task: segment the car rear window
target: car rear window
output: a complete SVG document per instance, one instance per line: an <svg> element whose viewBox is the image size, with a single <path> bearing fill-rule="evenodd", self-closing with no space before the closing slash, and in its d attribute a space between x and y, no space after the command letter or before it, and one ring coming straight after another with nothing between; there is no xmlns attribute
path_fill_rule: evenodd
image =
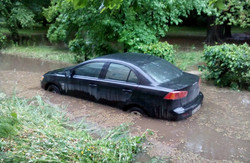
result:
<svg viewBox="0 0 250 163"><path fill-rule="evenodd" d="M150 77L156 81L156 82L161 83L167 82L182 75L182 71L170 63L162 59L158 59L160 60L156 60L143 65L141 68L142 68L142 70L146 72Z"/></svg>

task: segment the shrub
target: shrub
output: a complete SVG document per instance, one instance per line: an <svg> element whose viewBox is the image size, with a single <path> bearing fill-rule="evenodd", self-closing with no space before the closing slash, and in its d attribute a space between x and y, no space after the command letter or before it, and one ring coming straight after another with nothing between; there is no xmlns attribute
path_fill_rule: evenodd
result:
<svg viewBox="0 0 250 163"><path fill-rule="evenodd" d="M135 50L136 51L142 53L152 54L164 59L165 59L170 62L173 63L175 62L174 55L174 50L173 45L171 45L166 42L156 42L158 43L153 43L148 45L144 44L141 45L136 47Z"/></svg>
<svg viewBox="0 0 250 163"><path fill-rule="evenodd" d="M206 64L206 66L202 66L209 72L205 75L207 79L211 79L214 80L215 84L219 86L229 86L234 89L243 88L248 88L249 90L250 76L250 49L248 45L249 44L243 44L238 46L234 44L225 44L221 45L211 46L206 46L204 50L204 57Z"/></svg>
<svg viewBox="0 0 250 163"><path fill-rule="evenodd" d="M0 49L2 49L5 45L7 40L6 36L1 33L0 34Z"/></svg>
<svg viewBox="0 0 250 163"><path fill-rule="evenodd" d="M69 42L69 47L71 51L75 53L74 59L76 63L77 63L100 56L106 54L112 53L114 52L108 44L100 43L93 43L84 39L75 39Z"/></svg>

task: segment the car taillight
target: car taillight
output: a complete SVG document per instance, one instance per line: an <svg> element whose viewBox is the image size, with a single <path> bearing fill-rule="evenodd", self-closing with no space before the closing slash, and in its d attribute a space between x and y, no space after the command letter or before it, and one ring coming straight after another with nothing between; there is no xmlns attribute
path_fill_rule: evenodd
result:
<svg viewBox="0 0 250 163"><path fill-rule="evenodd" d="M183 98L187 96L188 92L189 91L174 91L169 93L163 98L169 100L174 100Z"/></svg>

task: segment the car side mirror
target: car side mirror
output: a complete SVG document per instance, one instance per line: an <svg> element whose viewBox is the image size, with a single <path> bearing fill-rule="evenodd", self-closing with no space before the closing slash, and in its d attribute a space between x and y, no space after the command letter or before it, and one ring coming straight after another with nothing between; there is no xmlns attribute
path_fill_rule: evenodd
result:
<svg viewBox="0 0 250 163"><path fill-rule="evenodd" d="M70 78L72 78L73 74L72 71L68 70L66 71L65 72L65 77Z"/></svg>

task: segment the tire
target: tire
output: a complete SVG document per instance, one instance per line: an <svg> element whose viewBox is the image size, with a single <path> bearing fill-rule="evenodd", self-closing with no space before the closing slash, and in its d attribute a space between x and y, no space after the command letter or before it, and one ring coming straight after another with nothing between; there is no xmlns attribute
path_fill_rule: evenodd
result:
<svg viewBox="0 0 250 163"><path fill-rule="evenodd" d="M57 94L60 94L61 93L59 88L58 87L54 85L50 85L47 90L50 92Z"/></svg>
<svg viewBox="0 0 250 163"><path fill-rule="evenodd" d="M129 109L128 108L128 112L135 115L140 116L145 116L146 115L144 111L141 109L137 107L133 107Z"/></svg>

